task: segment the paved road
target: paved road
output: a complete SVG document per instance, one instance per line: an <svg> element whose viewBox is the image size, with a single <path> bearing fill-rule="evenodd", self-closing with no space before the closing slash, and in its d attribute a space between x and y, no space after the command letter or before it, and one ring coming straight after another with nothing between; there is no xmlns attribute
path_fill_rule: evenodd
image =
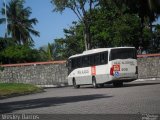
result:
<svg viewBox="0 0 160 120"><path fill-rule="evenodd" d="M134 114L141 113L160 114L160 80L158 81L149 81L133 82L125 84L125 86L120 88L115 88L110 85L108 85L104 88L95 89L90 86L84 86L83 88L77 89L73 89L72 87L60 88L54 88L46 89L45 92L32 95L29 95L12 98L0 100L0 113L32 113L39 114L43 113L52 114L54 113L59 114L91 114L97 113L98 114L108 114L112 113L117 114Z"/></svg>

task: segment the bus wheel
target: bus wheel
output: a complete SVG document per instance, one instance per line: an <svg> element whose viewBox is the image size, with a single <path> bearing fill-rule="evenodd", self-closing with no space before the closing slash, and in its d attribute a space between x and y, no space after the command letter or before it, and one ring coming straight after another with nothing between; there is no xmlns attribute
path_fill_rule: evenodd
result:
<svg viewBox="0 0 160 120"><path fill-rule="evenodd" d="M94 88L98 88L98 86L96 82L96 78L94 76L92 79L92 84Z"/></svg>
<svg viewBox="0 0 160 120"><path fill-rule="evenodd" d="M116 87L123 87L123 82L113 82L113 86Z"/></svg>
<svg viewBox="0 0 160 120"><path fill-rule="evenodd" d="M73 84L74 88L80 88L80 85L76 85L76 81L77 80L73 79Z"/></svg>

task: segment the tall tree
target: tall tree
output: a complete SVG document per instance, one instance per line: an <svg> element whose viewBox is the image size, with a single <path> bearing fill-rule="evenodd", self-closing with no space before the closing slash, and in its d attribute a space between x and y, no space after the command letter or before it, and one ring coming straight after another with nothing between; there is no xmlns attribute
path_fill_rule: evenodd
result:
<svg viewBox="0 0 160 120"><path fill-rule="evenodd" d="M35 30L34 31L33 25L37 25L35 24L39 21L35 18L29 19L31 18L29 18L32 12L30 7L24 7L25 0L12 0L7 4L6 9L8 25L7 27L8 31L8 34L11 35L12 38L15 39L17 44L33 44L33 40L31 36L31 34L37 36L39 36L39 32ZM0 20L0 24L5 23L5 18L1 18ZM3 7L0 14L5 15L5 10Z"/></svg>
<svg viewBox="0 0 160 120"><path fill-rule="evenodd" d="M139 14L137 15L140 17L141 21L141 36L140 41L141 45L143 44L144 40L144 35L143 33L145 26L149 26L150 28L151 33L152 31L152 24L158 17L158 13L160 12L158 7L160 3L159 4L158 0L122 0L128 7L128 11L126 12L133 13ZM147 23L146 25L144 24Z"/></svg>
<svg viewBox="0 0 160 120"><path fill-rule="evenodd" d="M95 7L97 5L97 1L99 0L51 0L51 2L54 6L54 11L62 12L63 11L67 8L68 8L74 12L78 18L83 24L83 29L85 48L87 50L92 48L91 41L91 34L90 32L91 20L92 22L91 17L92 11Z"/></svg>
<svg viewBox="0 0 160 120"><path fill-rule="evenodd" d="M128 10L127 6L119 1L113 0L101 0L100 3L101 8L97 9L96 13L94 14L95 16L94 25L94 33L96 37L95 42L96 43L100 44L101 45L97 47L104 47L129 46L133 46L137 48L139 44L139 40L138 40L140 36L140 20L137 14L125 12ZM103 43L102 41L103 39Z"/></svg>
<svg viewBox="0 0 160 120"><path fill-rule="evenodd" d="M159 14L160 14L160 1L158 0L148 0L149 6L151 10Z"/></svg>

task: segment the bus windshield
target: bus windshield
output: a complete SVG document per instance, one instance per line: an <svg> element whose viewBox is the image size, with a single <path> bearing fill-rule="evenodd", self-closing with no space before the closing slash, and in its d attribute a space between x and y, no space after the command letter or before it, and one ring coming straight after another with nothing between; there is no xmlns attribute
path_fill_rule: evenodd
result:
<svg viewBox="0 0 160 120"><path fill-rule="evenodd" d="M132 48L122 48L124 49L120 48L122 49L112 49L110 53L110 62L111 60L122 59L130 59L128 58L132 59L136 59L136 49Z"/></svg>

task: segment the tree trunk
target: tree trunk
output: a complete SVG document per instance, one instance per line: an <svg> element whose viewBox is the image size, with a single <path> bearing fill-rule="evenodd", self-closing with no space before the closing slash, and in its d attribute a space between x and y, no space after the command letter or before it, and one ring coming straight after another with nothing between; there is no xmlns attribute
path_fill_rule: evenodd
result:
<svg viewBox="0 0 160 120"><path fill-rule="evenodd" d="M84 29L83 33L84 35L84 40L85 48L86 52L88 50L87 39L87 35Z"/></svg>
<svg viewBox="0 0 160 120"><path fill-rule="evenodd" d="M140 33L141 35L140 42L140 46L143 46L144 39L143 35L144 23L144 18L141 18L141 29Z"/></svg>
<svg viewBox="0 0 160 120"><path fill-rule="evenodd" d="M84 22L84 38L85 46L85 50L90 50L92 48L91 43L91 38L90 29L90 25L88 23Z"/></svg>
<svg viewBox="0 0 160 120"><path fill-rule="evenodd" d="M92 48L91 39L90 27L89 25L87 32L87 34L88 38L87 36L88 40L88 49L90 50Z"/></svg>

